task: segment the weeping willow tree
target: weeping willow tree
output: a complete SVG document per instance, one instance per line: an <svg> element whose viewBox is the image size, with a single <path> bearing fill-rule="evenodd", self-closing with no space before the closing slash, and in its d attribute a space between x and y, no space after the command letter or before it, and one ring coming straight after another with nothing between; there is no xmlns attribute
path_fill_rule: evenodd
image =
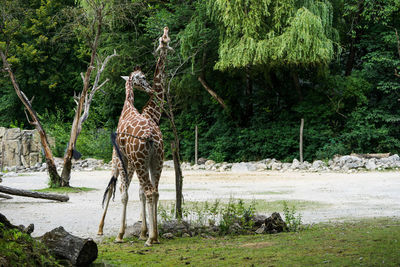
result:
<svg viewBox="0 0 400 267"><path fill-rule="evenodd" d="M230 1L220 0L209 0L207 4L209 15L219 26L220 35L219 50L219 59L214 68L222 71L231 68L240 68L248 66L263 64L274 66L279 65L325 65L331 60L334 54L334 42L335 32L332 26L332 5L327 1L323 0L319 1L309 0L304 1L286 0L277 1L267 0L234 0Z"/></svg>

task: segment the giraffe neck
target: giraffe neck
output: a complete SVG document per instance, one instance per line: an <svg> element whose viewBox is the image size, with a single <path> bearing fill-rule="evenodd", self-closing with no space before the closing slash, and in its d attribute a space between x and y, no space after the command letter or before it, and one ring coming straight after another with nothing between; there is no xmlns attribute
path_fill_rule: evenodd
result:
<svg viewBox="0 0 400 267"><path fill-rule="evenodd" d="M149 100L142 110L142 115L147 118L153 120L158 125L161 117L164 99L164 93L165 71L165 67L166 51L165 49L161 49L159 58L157 62L155 73L153 81L153 89L155 93L151 96Z"/></svg>
<svg viewBox="0 0 400 267"><path fill-rule="evenodd" d="M130 110L127 112L131 112L139 114L139 113L135 107L134 106L134 94L132 86L129 82L130 81L127 81L125 86L126 92L126 96L123 109L123 112Z"/></svg>

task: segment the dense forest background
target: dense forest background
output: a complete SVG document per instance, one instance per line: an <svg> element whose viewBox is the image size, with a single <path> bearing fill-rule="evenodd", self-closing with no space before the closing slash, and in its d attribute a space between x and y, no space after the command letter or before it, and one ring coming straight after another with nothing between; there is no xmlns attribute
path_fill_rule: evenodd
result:
<svg viewBox="0 0 400 267"><path fill-rule="evenodd" d="M247 161L270 158L290 161L299 157L299 121L304 117L304 160L327 159L336 154L384 152L400 153L400 47L396 29L400 31L400 0L281 0L263 0L131 1L115 0L107 2L111 7L123 4L126 8L108 15L108 23L101 34L100 55L108 56L115 49L120 56L109 62L103 76L111 80L94 97L89 117L77 142L77 149L86 157L95 157L110 160L112 148L109 135L116 127L125 96L123 75L128 75L137 64L147 73L148 80L152 80L156 57L154 51L165 24L169 27L173 52L169 53L167 66L175 109L175 117L181 140L181 152L183 160L194 161L194 131L196 124L199 129L199 156L219 161ZM85 30L73 26L72 10L82 8L78 1L71 0L0 0L2 12L7 14L6 9L21 9L21 16L2 23L0 45L8 44L8 57L21 88L30 100L34 96L33 106L38 113L45 128L56 139L55 156L62 156L66 148L76 105L73 99L74 92L82 90L81 72L85 72L90 56L90 50L85 42ZM21 101L17 97L8 76L3 72L0 77L0 126L29 128ZM168 121L165 117L161 124L166 143L166 157L170 157L169 141L173 138ZM149 96L136 91L135 103L139 110L146 102ZM207 86L223 100L224 106L211 96L203 85ZM19 31L12 31L14 23L19 25Z"/></svg>

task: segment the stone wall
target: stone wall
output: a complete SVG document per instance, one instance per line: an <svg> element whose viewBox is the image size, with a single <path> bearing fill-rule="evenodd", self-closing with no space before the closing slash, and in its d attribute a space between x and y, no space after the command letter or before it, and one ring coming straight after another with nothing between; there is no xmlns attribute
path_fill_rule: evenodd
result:
<svg viewBox="0 0 400 267"><path fill-rule="evenodd" d="M15 166L19 167L22 166L28 168L33 166L42 161L41 145L39 133L35 130L22 130L18 128L14 128L8 129L0 126L0 167L11 167Z"/></svg>

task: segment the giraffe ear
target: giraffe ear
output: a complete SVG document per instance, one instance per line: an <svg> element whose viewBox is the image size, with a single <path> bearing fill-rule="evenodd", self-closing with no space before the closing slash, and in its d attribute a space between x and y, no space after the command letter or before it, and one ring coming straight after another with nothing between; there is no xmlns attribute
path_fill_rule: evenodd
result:
<svg viewBox="0 0 400 267"><path fill-rule="evenodd" d="M122 76L120 77L127 81L129 78L129 76Z"/></svg>

